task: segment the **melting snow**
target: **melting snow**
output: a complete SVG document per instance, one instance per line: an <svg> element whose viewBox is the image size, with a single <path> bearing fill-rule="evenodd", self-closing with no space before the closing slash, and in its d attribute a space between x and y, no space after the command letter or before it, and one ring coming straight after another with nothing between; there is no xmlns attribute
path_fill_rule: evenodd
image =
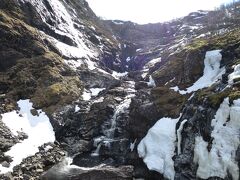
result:
<svg viewBox="0 0 240 180"><path fill-rule="evenodd" d="M198 164L197 176L204 179L207 179L211 177L219 177L224 179L228 175L228 171L232 176L233 180L239 180L239 172L238 163L235 161L236 157L236 152L240 143L240 134L239 136L240 128L240 99L234 101L232 106L229 105L229 100L227 97L220 106L211 124L213 129L211 136L213 139L212 145L210 153L207 148L208 146L208 142L205 142L202 137L196 137L195 142L194 158L194 162Z"/></svg>
<svg viewBox="0 0 240 180"><path fill-rule="evenodd" d="M32 103L28 100L19 100L17 103L20 108L20 112L18 112L23 116L19 116L16 110L11 112L2 114L2 120L4 124L8 127L14 135L18 135L18 132L23 132L27 134L28 138L17 144L13 146L10 150L5 153L5 155L11 156L13 159L9 168L5 168L0 165L0 169L1 173L5 173L11 171L12 171L13 167L21 163L22 159L35 154L38 150L38 147L48 142L53 142L55 139L53 129L46 114L40 110L37 110L39 116L33 116L30 111L32 109Z"/></svg>
<svg viewBox="0 0 240 180"><path fill-rule="evenodd" d="M139 156L143 159L148 168L148 169L157 171L162 174L167 178L173 180L174 178L175 173L174 168L174 163L172 159L173 155L174 157L175 145L176 138L175 131L176 123L178 122L179 118L175 119L167 118L162 118L150 129L149 130L147 134L142 140L138 146L138 152Z"/></svg>
<svg viewBox="0 0 240 180"><path fill-rule="evenodd" d="M221 51L222 50L215 50L211 51L207 51L205 56L204 63L205 67L204 68L203 76L197 80L194 84L185 91L186 90L179 90L178 86L169 88L175 90L173 91L177 91L181 94L185 94L193 92L203 88L211 86L214 83L218 80L221 79L222 75L226 72L225 67L221 68L220 67L220 63L222 58Z"/></svg>

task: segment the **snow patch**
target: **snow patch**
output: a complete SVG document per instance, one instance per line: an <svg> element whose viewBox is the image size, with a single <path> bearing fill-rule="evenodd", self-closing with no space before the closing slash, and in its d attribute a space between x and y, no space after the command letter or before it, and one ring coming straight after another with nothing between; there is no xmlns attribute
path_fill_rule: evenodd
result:
<svg viewBox="0 0 240 180"><path fill-rule="evenodd" d="M91 98L91 92L90 92L85 89L84 90L84 91L82 95L83 100L86 101L90 100Z"/></svg>
<svg viewBox="0 0 240 180"><path fill-rule="evenodd" d="M137 141L137 139L135 139L133 143L130 143L130 149L132 153L134 149Z"/></svg>
<svg viewBox="0 0 240 180"><path fill-rule="evenodd" d="M91 94L93 96L97 96L101 91L105 90L105 88L90 88Z"/></svg>
<svg viewBox="0 0 240 180"><path fill-rule="evenodd" d="M176 138L175 131L176 123L178 122L179 118L175 119L167 118L165 117L156 122L156 123L148 132L147 134L142 140L138 146L138 152L139 156L143 159L149 170L154 170L164 175L164 177L173 180L174 178L175 173L174 168L174 163L172 159L173 155L174 157L175 145Z"/></svg>
<svg viewBox="0 0 240 180"><path fill-rule="evenodd" d="M10 150L4 154L10 156L14 159L11 163L9 168L5 168L0 165L0 169L1 173L5 173L11 171L12 171L13 167L21 163L22 159L35 154L38 150L38 147L48 142L54 142L55 138L54 132L52 127L46 114L40 110L37 110L38 115L33 116L30 109L33 109L32 104L29 100L19 100L17 103L20 109L19 114L20 112L21 116L15 111L10 112L2 114L2 120L5 125L9 128L14 135L18 135L18 132L23 132L27 134L28 138L19 143L15 144Z"/></svg>
<svg viewBox="0 0 240 180"><path fill-rule="evenodd" d="M155 81L154 80L150 74L149 78L149 82L147 82L148 87L156 87Z"/></svg>
<svg viewBox="0 0 240 180"><path fill-rule="evenodd" d="M121 77L123 77L127 75L128 73L129 72L118 73L120 72L113 71L112 75L114 78L119 79Z"/></svg>
<svg viewBox="0 0 240 180"><path fill-rule="evenodd" d="M130 57L127 57L126 62L128 62L132 59Z"/></svg>
<svg viewBox="0 0 240 180"><path fill-rule="evenodd" d="M78 112L80 109L78 105L75 105L75 112Z"/></svg>
<svg viewBox="0 0 240 180"><path fill-rule="evenodd" d="M213 137L212 146L210 153L207 148L208 146L208 142L205 142L202 137L196 137L195 140L194 158L194 162L198 164L197 176L204 179L207 179L211 177L219 177L224 179L228 175L228 171L232 176L233 180L239 180L239 172L238 163L235 161L236 157L236 152L240 143L240 137L239 133L240 129L240 99L234 101L232 106L229 105L229 98L226 98L220 106L211 124L213 128L211 135L212 139Z"/></svg>

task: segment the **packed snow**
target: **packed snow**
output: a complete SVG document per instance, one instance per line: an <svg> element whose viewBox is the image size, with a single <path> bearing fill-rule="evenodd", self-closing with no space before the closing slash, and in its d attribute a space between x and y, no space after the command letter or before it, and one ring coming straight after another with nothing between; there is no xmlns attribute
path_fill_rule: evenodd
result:
<svg viewBox="0 0 240 180"><path fill-rule="evenodd" d="M228 174L228 173L232 175L233 180L239 180L239 172L238 163L234 160L236 160L236 152L240 143L240 134L239 136L240 128L240 99L234 101L232 106L229 103L229 98L226 98L220 106L214 118L211 123L213 130L210 136L213 138L211 150L209 152L207 148L208 146L208 142L205 142L201 136L196 137L195 140L194 158L194 162L198 164L197 176L203 179L207 179L211 177L219 177L224 179Z"/></svg>
<svg viewBox="0 0 240 180"><path fill-rule="evenodd" d="M148 132L147 134L142 140L138 146L138 152L139 156L143 159L149 170L154 170L164 175L164 177L173 180L174 178L175 173L174 168L174 163L172 157L174 156L176 137L175 131L176 123L178 122L179 118L175 119L167 118L163 118L156 122L156 123Z"/></svg>
<svg viewBox="0 0 240 180"><path fill-rule="evenodd" d="M22 159L35 154L38 150L38 147L48 142L53 142L55 139L55 137L53 129L46 114L40 110L37 109L38 115L34 116L31 114L31 109L33 109L32 104L29 100L19 100L17 103L20 109L19 115L17 111L14 111L2 114L2 120L5 125L9 128L14 135L18 135L18 132L23 132L27 134L28 138L14 145L10 150L4 154L10 156L14 159L11 163L9 168L3 167L0 164L0 173L4 173L12 171L13 167L21 163Z"/></svg>
<svg viewBox="0 0 240 180"><path fill-rule="evenodd" d="M234 70L228 77L229 80L228 81L229 84L233 84L234 83L234 79L240 78L240 64L234 66Z"/></svg>
<svg viewBox="0 0 240 180"><path fill-rule="evenodd" d="M177 86L169 88L175 90L173 91L177 91L181 94L185 94L193 92L203 88L208 87L215 83L217 80L221 79L226 70L225 67L220 68L220 63L222 58L221 51L222 50L214 50L210 51L207 51L205 56L204 63L204 69L203 76L196 81L191 87L187 88L187 90L179 90L179 89Z"/></svg>

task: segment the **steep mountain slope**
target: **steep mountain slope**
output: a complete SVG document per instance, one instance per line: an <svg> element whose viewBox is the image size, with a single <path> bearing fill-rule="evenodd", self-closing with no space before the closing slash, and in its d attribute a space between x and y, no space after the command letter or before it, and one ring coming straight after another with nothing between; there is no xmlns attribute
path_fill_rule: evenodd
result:
<svg viewBox="0 0 240 180"><path fill-rule="evenodd" d="M140 25L131 22L115 21L102 21L93 13L85 0L4 0L0 5L0 135L0 179L132 179L136 178L153 179L239 179L240 110L239 103L240 52L239 19L239 2L215 11L199 11L182 18L164 23Z"/></svg>

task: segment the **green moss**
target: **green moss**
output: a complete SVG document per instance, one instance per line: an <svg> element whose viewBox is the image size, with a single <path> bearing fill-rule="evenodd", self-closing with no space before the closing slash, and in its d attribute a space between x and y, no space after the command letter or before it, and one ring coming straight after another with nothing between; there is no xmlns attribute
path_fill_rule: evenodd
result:
<svg viewBox="0 0 240 180"><path fill-rule="evenodd" d="M176 117L178 117L182 108L182 107L185 103L187 98L189 97L185 96L184 96L175 91L170 89L167 87L159 87L152 89L151 94L154 104L155 104L160 112L162 112L163 116Z"/></svg>
<svg viewBox="0 0 240 180"><path fill-rule="evenodd" d="M229 99L230 103L233 103L233 101L240 98L240 91L238 90L236 91L234 91L229 94Z"/></svg>
<svg viewBox="0 0 240 180"><path fill-rule="evenodd" d="M183 49L188 50L194 50L202 48L207 46L208 44L207 40L201 39L199 39L194 41L190 44L188 45Z"/></svg>
<svg viewBox="0 0 240 180"><path fill-rule="evenodd" d="M207 97L211 105L211 106L215 108L216 107L218 108L223 101L229 94L231 92L227 91L222 91L224 92L216 93L212 94L208 96Z"/></svg>

